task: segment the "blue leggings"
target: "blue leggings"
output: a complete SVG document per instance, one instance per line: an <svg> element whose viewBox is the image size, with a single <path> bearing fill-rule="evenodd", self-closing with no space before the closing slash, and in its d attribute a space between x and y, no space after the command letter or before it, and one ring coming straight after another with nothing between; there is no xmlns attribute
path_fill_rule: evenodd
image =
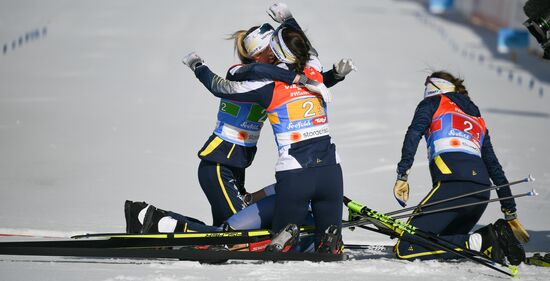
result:
<svg viewBox="0 0 550 281"><path fill-rule="evenodd" d="M415 216L408 222L422 230L431 232L437 234L442 238L463 247L467 247L467 242L469 237L469 233L479 220L486 208L488 204L481 204L437 213ZM439 182L424 199L420 205L487 188L488 186L466 181L454 181L450 182ZM452 253L446 252L436 248L422 246L399 239L396 249L397 258L410 260L415 259L456 259L461 257ZM441 208L483 201L490 199L490 192L487 191L482 193L451 201L426 207L423 211L433 210ZM405 234L409 238L413 238L409 234Z"/></svg>
<svg viewBox="0 0 550 281"><path fill-rule="evenodd" d="M309 212L310 203L314 219L316 228L315 234L316 246L318 245L326 229L332 225L341 226L342 217L343 191L343 180L341 166L338 164L307 168L303 168L279 172L275 173L277 182L275 187L276 197L272 229L274 232L278 232L288 224L305 225Z"/></svg>
<svg viewBox="0 0 550 281"><path fill-rule="evenodd" d="M269 229L272 225L274 209L275 209L276 195L271 195L243 209L232 216L226 221L232 230L237 230ZM176 232L218 232L222 231L222 228L218 226L209 226L196 219L172 212L168 214L178 221L179 229L176 229ZM314 241L313 237L307 237L309 238L302 239L295 250L300 251L313 251L314 247ZM311 212L308 212L304 225L314 225L315 222Z"/></svg>
<svg viewBox="0 0 550 281"><path fill-rule="evenodd" d="M242 196L246 192L244 188L245 172L245 168L237 168L205 160L201 160L198 170L198 176L200 185L210 204L212 213L213 223L214 226L219 226L230 217L245 207Z"/></svg>
<svg viewBox="0 0 550 281"><path fill-rule="evenodd" d="M234 230L270 229L272 225L274 209L275 209L276 195L271 195L243 209L232 216L226 221L230 228ZM210 226L199 220L173 212L169 212L169 215L180 222L183 229L177 229L178 232L186 231L205 232L215 232L223 230L218 226ZM315 222L310 211L306 218L304 225L314 225Z"/></svg>

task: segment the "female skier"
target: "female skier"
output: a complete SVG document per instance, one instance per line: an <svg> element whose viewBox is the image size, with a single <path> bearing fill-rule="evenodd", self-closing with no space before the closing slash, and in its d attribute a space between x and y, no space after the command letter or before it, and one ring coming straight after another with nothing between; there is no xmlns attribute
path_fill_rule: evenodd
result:
<svg viewBox="0 0 550 281"><path fill-rule="evenodd" d="M426 78L424 98L418 105L411 123L404 138L401 159L397 166L397 180L394 187L394 196L403 208L408 199L409 187L407 180L420 139L424 134L428 149L429 166L434 189L421 201L420 206L428 203L487 188L492 182L496 185L506 184L508 181L494 152L488 131L478 108L470 98L462 80L446 72L437 71ZM505 255L512 264L521 262L525 256L523 249L514 234L523 242L527 242L529 236L517 218L516 205L513 199L501 200L501 208L505 218L480 229L471 235L468 234L479 220L488 204L483 204L447 211L413 217L409 222L413 225L440 235L444 238L457 244L483 253L494 260L503 263ZM400 240L397 244L396 251L398 258L405 259L458 258L452 254L437 250L423 247ZM487 191L478 194L421 209L424 211L456 205L488 200L491 192ZM512 195L509 186L496 190L500 199Z"/></svg>
<svg viewBox="0 0 550 281"><path fill-rule="evenodd" d="M210 202L214 219L214 226L218 226L245 206L262 198L263 196L273 194L273 186L261 190L253 194L244 193L244 170L251 163L256 151L256 144L263 122L266 117L265 112L258 104L222 99L220 103L217 126L213 134L198 154L202 161L199 167L199 178L202 187ZM135 225L135 227L126 227L134 232L168 232L188 230L190 224L183 216L170 212L166 212L153 207L145 209L148 205L143 202L135 202L127 201L125 207L127 215L127 226ZM244 31L236 32L233 36L237 53L243 64L253 61L267 63L273 62L274 55L268 47L273 28L267 24ZM248 211L232 217L228 222L228 226L233 229L245 229L270 227L271 223L274 199L271 198L251 207ZM266 78L285 81L291 83L297 80L294 73L280 68L267 68L259 63L245 67L233 75L228 75L228 79L242 79L243 75L238 73L246 73L248 79L259 79ZM329 87L344 79L347 74L354 68L351 60L343 59L333 66L332 70L322 73L325 84ZM274 19L278 17L280 22L287 18L293 17L287 7L278 3L269 8L268 12ZM194 226L194 231L213 231L213 228L203 228L203 223ZM145 219L146 227L141 225ZM190 219L190 223L198 220ZM179 220L179 225L174 219Z"/></svg>
<svg viewBox="0 0 550 281"><path fill-rule="evenodd" d="M272 230L278 232L289 224L303 225L305 221L310 203L315 220L316 232L316 241L318 245L326 229L333 225L338 232L341 227L343 191L342 173L334 144L330 141L326 104L320 96L302 87L278 81L247 81L235 82L224 79L211 72L198 55L192 53L184 58L184 63L194 70L195 74L208 90L218 97L247 102L255 102L265 108L274 131L279 153L279 159L276 165L276 199ZM271 37L270 45L271 49L281 63L279 67L287 67L297 73L301 73L311 80L322 82L320 65L317 58L310 53L311 49L308 39L300 29L293 27L297 25L293 18L285 18L282 24ZM240 68L229 72L240 73Z"/></svg>

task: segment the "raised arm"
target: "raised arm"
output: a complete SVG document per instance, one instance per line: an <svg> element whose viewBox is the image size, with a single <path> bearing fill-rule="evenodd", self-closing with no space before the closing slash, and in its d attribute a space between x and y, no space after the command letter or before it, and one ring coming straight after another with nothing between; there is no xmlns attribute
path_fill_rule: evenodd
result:
<svg viewBox="0 0 550 281"><path fill-rule="evenodd" d="M255 81L232 81L225 79L214 73L204 64L204 60L194 52L192 52L183 58L182 62L194 71L195 75L208 90L216 97L229 99L237 101L250 102L254 102L266 107L270 104L273 95L274 83L272 80Z"/></svg>
<svg viewBox="0 0 550 281"><path fill-rule="evenodd" d="M233 81L225 79L214 73L205 65L201 65L194 69L195 75L208 90L216 97L245 102L255 102L265 107L269 106L272 98L274 87L274 83L272 80L252 81Z"/></svg>
<svg viewBox="0 0 550 281"><path fill-rule="evenodd" d="M334 64L332 69L323 73L323 80L325 85L329 88L340 82L344 80L346 75L348 75L352 70L356 71L356 67L351 59L342 59Z"/></svg>
<svg viewBox="0 0 550 281"><path fill-rule="evenodd" d="M274 65L258 63L251 63L253 64L240 65L234 66L229 70L227 75L227 79L235 81L260 80L266 79L280 81L284 82L288 84L292 84L299 80L297 78L298 75L292 71L278 67Z"/></svg>
<svg viewBox="0 0 550 281"><path fill-rule="evenodd" d="M332 69L328 71L322 73L325 86L329 88L340 82L344 80L345 76L351 72L351 71L356 69L351 59L341 59L338 63L334 64ZM295 29L303 31L301 27L293 16L290 10L286 4L282 3L275 3L268 8L267 13L273 20L279 23L283 26L287 26ZM317 57L318 56L317 52L310 43L311 52L313 56Z"/></svg>

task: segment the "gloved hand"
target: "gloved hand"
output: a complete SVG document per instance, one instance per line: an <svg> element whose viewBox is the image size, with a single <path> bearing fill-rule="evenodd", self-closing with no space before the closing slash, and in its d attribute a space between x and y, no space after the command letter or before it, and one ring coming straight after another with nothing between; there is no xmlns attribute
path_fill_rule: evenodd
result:
<svg viewBox="0 0 550 281"><path fill-rule="evenodd" d="M199 66L203 64L205 62L204 61L199 55L194 52L191 52L182 59L182 62L186 65L193 71Z"/></svg>
<svg viewBox="0 0 550 281"><path fill-rule="evenodd" d="M400 179L398 178L395 183L393 190L394 196L398 202L402 207L405 207L407 202L409 198L409 185L406 179Z"/></svg>
<svg viewBox="0 0 550 281"><path fill-rule="evenodd" d="M342 79L353 70L356 71L357 69L352 60L350 59L342 59L337 63L333 64L333 68L335 75L337 79Z"/></svg>
<svg viewBox="0 0 550 281"><path fill-rule="evenodd" d="M283 23L286 19L292 18L292 15L286 4L282 3L276 3L272 5L271 5L267 11L266 11L269 16L275 21L279 23Z"/></svg>
<svg viewBox="0 0 550 281"><path fill-rule="evenodd" d="M321 95L326 104L332 102L332 95L330 91L324 84L314 80L309 79L308 78L304 84L300 83L301 84L306 87L309 91L317 93ZM303 79L300 79L300 82L302 82Z"/></svg>
<svg viewBox="0 0 550 281"><path fill-rule="evenodd" d="M514 234L519 241L525 244L529 241L529 234L519 221L517 217L517 213L504 209L502 209L503 213L504 213L505 219L510 226Z"/></svg>

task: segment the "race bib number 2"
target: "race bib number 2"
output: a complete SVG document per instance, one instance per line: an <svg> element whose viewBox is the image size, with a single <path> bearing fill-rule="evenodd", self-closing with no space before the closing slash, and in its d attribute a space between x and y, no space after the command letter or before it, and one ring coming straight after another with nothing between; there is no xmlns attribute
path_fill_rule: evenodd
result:
<svg viewBox="0 0 550 281"><path fill-rule="evenodd" d="M325 111L321 103L320 104L320 99L316 98L306 98L308 99L303 99L292 102L287 104L287 108L288 116L290 121L296 121L313 118L325 115Z"/></svg>
<svg viewBox="0 0 550 281"><path fill-rule="evenodd" d="M452 119L452 127L455 129L465 132L469 134L479 142L481 139L482 129L479 124L475 121L473 120L459 115L453 114Z"/></svg>

